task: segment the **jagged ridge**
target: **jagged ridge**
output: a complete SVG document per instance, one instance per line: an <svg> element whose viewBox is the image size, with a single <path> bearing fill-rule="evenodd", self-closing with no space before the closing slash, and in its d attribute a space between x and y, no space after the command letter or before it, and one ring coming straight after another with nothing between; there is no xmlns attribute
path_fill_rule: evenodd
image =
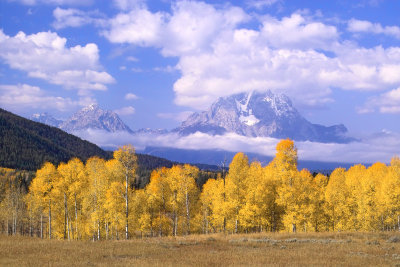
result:
<svg viewBox="0 0 400 267"><path fill-rule="evenodd" d="M346 136L347 129L343 124L326 127L318 124L313 124L304 118L293 106L291 101L286 95L275 95L270 91L262 93L258 92L236 94L225 98L220 98L206 111L194 113L175 130L184 135L190 134L198 131L213 134L223 134L227 132L232 132L242 135L252 137L262 137L289 138L300 141L304 141L346 143L353 141L355 139Z"/></svg>
<svg viewBox="0 0 400 267"><path fill-rule="evenodd" d="M107 110L103 110L96 105L97 104L92 104L82 109L74 114L66 121L62 123L59 127L64 130L68 132L72 132L89 129L104 130L108 132L126 131L127 132L132 133L132 130L126 125L124 123L115 112Z"/></svg>

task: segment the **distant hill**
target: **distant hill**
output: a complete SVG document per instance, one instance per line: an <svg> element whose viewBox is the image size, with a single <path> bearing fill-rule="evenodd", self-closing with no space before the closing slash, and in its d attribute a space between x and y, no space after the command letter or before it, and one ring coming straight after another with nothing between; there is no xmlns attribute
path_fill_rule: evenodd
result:
<svg viewBox="0 0 400 267"><path fill-rule="evenodd" d="M67 133L55 127L52 127L45 124L29 120L2 109L0 109L0 167L31 171L35 171L41 167L44 162L51 162L57 166L60 162L68 162L71 158L76 157L84 161L93 156L97 156L101 158L108 159L113 158L113 152L104 150L94 144ZM171 167L176 164L180 163L155 156L143 154L137 154L138 163L136 187L142 187L149 182L150 175L152 170L162 167ZM205 164L192 164L203 170L215 171L219 167Z"/></svg>
<svg viewBox="0 0 400 267"><path fill-rule="evenodd" d="M41 167L43 163L47 161L56 164L67 161L73 157L79 158L83 161L93 156L98 156L106 159L110 158L110 153L103 150L97 146L89 142L67 133L57 128L29 120L2 109L0 109L0 166L16 169L31 170L35 170Z"/></svg>

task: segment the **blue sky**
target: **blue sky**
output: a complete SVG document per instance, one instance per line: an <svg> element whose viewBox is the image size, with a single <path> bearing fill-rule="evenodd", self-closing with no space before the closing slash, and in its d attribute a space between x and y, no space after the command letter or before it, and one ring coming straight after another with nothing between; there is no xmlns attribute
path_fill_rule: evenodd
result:
<svg viewBox="0 0 400 267"><path fill-rule="evenodd" d="M0 107L27 117L34 113L47 112L59 118L66 118L83 106L96 102L103 108L116 111L132 129L147 128L175 128L191 112L205 109L219 97L254 90L270 90L288 95L302 114L311 122L327 125L343 123L354 136L371 135L380 131L400 133L400 15L400 1L393 0L331 1L264 0L232 1L168 1L122 0L105 1L81 0L1 0L0 21Z"/></svg>

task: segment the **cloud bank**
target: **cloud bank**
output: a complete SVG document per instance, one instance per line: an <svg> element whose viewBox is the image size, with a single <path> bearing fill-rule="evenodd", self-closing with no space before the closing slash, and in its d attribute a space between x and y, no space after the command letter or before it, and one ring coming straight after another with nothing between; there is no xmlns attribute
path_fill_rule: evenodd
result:
<svg viewBox="0 0 400 267"><path fill-rule="evenodd" d="M250 152L274 157L276 144L280 141L279 139L264 137L247 137L231 133L214 136L199 132L186 136L180 136L174 133L159 135L144 134L134 135L124 132L111 133L97 130L88 130L73 133L82 138L93 142L102 147L113 148L129 143L134 145L137 149L141 150L148 146L200 150L223 150L233 152ZM400 147L400 134L383 132L365 138L361 141L348 144L320 143L314 142L295 142L300 160L307 160L327 162L358 163L389 162L392 157L400 153L397 148Z"/></svg>

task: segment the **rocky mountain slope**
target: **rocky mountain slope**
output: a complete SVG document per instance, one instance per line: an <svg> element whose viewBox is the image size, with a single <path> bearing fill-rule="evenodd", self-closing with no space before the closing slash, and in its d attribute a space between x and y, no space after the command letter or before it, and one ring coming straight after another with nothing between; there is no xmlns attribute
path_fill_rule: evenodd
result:
<svg viewBox="0 0 400 267"><path fill-rule="evenodd" d="M343 124L326 127L322 125L312 123L305 119L296 109L292 104L291 100L286 95L276 95L269 91L262 93L258 92L236 94L225 98L220 98L206 111L194 113L175 130L183 135L194 133L198 131L215 135L231 132L250 137L262 137L289 138L300 141L311 141L329 143L329 142L340 143L347 143L354 140L346 135L347 129Z"/></svg>
<svg viewBox="0 0 400 267"><path fill-rule="evenodd" d="M63 130L68 132L72 132L89 129L104 130L108 132L113 132L124 131L132 133L132 131L119 117L115 112L101 109L98 105L92 104L80 110L74 114L67 120L60 124L59 128Z"/></svg>

